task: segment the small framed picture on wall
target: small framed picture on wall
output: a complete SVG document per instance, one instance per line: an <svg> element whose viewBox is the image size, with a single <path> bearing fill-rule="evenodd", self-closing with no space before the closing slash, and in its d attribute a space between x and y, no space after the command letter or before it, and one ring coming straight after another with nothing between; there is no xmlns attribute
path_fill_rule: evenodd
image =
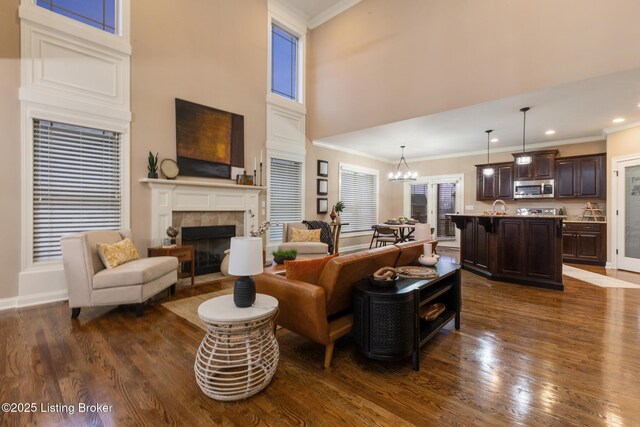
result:
<svg viewBox="0 0 640 427"><path fill-rule="evenodd" d="M326 179L317 179L317 195L328 195L328 180Z"/></svg>
<svg viewBox="0 0 640 427"><path fill-rule="evenodd" d="M317 160L317 175L323 177L328 177L328 161L321 160Z"/></svg>
<svg viewBox="0 0 640 427"><path fill-rule="evenodd" d="M326 198L318 198L317 201L317 213L320 214L324 214L328 213L328 199Z"/></svg>

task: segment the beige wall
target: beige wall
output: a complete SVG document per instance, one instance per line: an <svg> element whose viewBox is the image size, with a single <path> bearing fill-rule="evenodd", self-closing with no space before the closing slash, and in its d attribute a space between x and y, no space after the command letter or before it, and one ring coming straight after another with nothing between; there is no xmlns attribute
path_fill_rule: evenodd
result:
<svg viewBox="0 0 640 427"><path fill-rule="evenodd" d="M485 210L491 208L491 203L476 201L476 164L486 164L486 154L473 156L457 157L418 162L410 162L410 166L417 170L421 176L432 176L452 174L464 174L464 205L474 205L473 213L481 213ZM523 207L531 208L544 207L559 208L563 206L567 208L568 215L581 215L585 204L586 200L573 201L552 199L543 201L522 200L514 201L506 201L510 212L514 212L516 208ZM606 151L606 145L605 141L563 145L558 147L560 157L588 154L602 153ZM495 163L509 161L513 161L513 157L510 152L491 154L491 162ZM401 215L402 211L395 211L394 216ZM602 208L606 211L606 206Z"/></svg>
<svg viewBox="0 0 640 427"><path fill-rule="evenodd" d="M391 164L356 155L315 146L307 140L306 173L305 177L306 185L306 192L305 217L309 219L316 219L330 222L329 215L317 215L316 205L318 197L327 197L329 201L329 209L339 201L339 166L341 162L352 165L378 170L379 174L379 203L378 220L383 221L393 216L394 206L401 202L402 198L401 192L394 191L399 187L389 183L386 177L392 168ZM328 179L329 189L329 196L317 196L317 160L325 160L329 162L329 175ZM341 236L340 248L368 243L370 243L371 232L364 236L350 237L346 234Z"/></svg>
<svg viewBox="0 0 640 427"><path fill-rule="evenodd" d="M607 191L607 202L611 209L615 209L611 201L613 190L612 186L616 183L613 177L613 172L615 169L614 159L618 157L633 156L640 159L640 127L634 127L629 129L614 133L608 135L606 144L607 150L607 166L608 170ZM607 260L611 263L614 249L611 243L614 231L610 220L607 225L608 243L608 255Z"/></svg>
<svg viewBox="0 0 640 427"><path fill-rule="evenodd" d="M366 0L312 31L308 36L311 47L308 58L309 77L307 90L309 111L307 135L311 140L501 98L551 86L611 73L640 66L639 44L624 41L640 40L640 27L636 24L640 11L640 2L624 0L549 0L527 1L499 0Z"/></svg>
<svg viewBox="0 0 640 427"><path fill-rule="evenodd" d="M0 2L0 132L2 144L2 155L0 155L0 169L2 173L0 183L0 204L3 208L0 230L2 241L0 252L0 269L2 276L0 283L0 298L15 297L18 293L18 276L20 269L21 230L20 167L20 107L18 99L18 89L20 85L20 38L19 23L17 12L19 0L8 0Z"/></svg>
<svg viewBox="0 0 640 427"><path fill-rule="evenodd" d="M267 55L267 9L265 0L228 1L224 0L192 0L188 2L137 0L132 2L131 106L133 114L131 142L131 223L138 249L146 248L150 241L150 189L137 181L147 175L146 160L149 150L160 153L160 158L176 158L174 98L179 98L243 115L245 120L245 166L253 167L253 159L265 145L266 131Z"/></svg>

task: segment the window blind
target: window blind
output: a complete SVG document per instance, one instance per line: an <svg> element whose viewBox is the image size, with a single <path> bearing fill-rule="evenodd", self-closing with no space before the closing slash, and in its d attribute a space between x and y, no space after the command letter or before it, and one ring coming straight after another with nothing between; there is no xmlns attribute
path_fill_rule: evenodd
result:
<svg viewBox="0 0 640 427"><path fill-rule="evenodd" d="M303 200L302 175L303 171L301 162L286 160L272 157L270 162L269 194L270 200L269 219L272 225L269 236L272 241L282 241L282 224L289 222L302 222L303 208L302 204Z"/></svg>
<svg viewBox="0 0 640 427"><path fill-rule="evenodd" d="M61 256L59 240L64 234L92 229L119 229L121 225L121 170L120 137L119 133L41 120L34 120L33 153L33 261L37 262L55 259Z"/></svg>
<svg viewBox="0 0 640 427"><path fill-rule="evenodd" d="M372 225L377 224L377 175L355 170L342 166L340 170L340 200L344 202L345 208L342 214L342 222L349 225L343 225L342 230L343 233L366 231L370 231Z"/></svg>

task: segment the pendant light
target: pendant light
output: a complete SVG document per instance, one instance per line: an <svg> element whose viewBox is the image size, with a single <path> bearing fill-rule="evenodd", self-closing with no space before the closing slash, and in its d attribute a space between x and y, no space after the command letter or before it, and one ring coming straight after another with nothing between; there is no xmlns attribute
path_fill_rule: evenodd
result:
<svg viewBox="0 0 640 427"><path fill-rule="evenodd" d="M405 146L403 145L401 148L402 152L400 161L395 172L390 172L388 176L390 182L411 182L416 181L418 174L417 172L412 172L409 167L404 156L404 150ZM400 170L403 163L406 169L404 173Z"/></svg>
<svg viewBox="0 0 640 427"><path fill-rule="evenodd" d="M483 171L483 175L488 176L490 176L494 174L494 170L492 166L491 168L489 155L490 145L490 135L493 130L486 130L487 136L487 164L484 168Z"/></svg>
<svg viewBox="0 0 640 427"><path fill-rule="evenodd" d="M526 119L526 114L530 109L530 107L524 107L519 110L523 113L523 148L522 153L516 156L515 160L516 164L521 165L529 165L532 161L532 157L526 153L525 146Z"/></svg>

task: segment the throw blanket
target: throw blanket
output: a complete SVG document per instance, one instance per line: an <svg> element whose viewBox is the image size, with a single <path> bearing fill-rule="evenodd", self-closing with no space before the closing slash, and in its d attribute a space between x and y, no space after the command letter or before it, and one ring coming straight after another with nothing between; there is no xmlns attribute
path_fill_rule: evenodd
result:
<svg viewBox="0 0 640 427"><path fill-rule="evenodd" d="M313 221L303 221L309 230L320 229L321 231L321 242L328 244L328 250L331 255L333 252L333 242L330 225L328 223L321 221L311 220Z"/></svg>

